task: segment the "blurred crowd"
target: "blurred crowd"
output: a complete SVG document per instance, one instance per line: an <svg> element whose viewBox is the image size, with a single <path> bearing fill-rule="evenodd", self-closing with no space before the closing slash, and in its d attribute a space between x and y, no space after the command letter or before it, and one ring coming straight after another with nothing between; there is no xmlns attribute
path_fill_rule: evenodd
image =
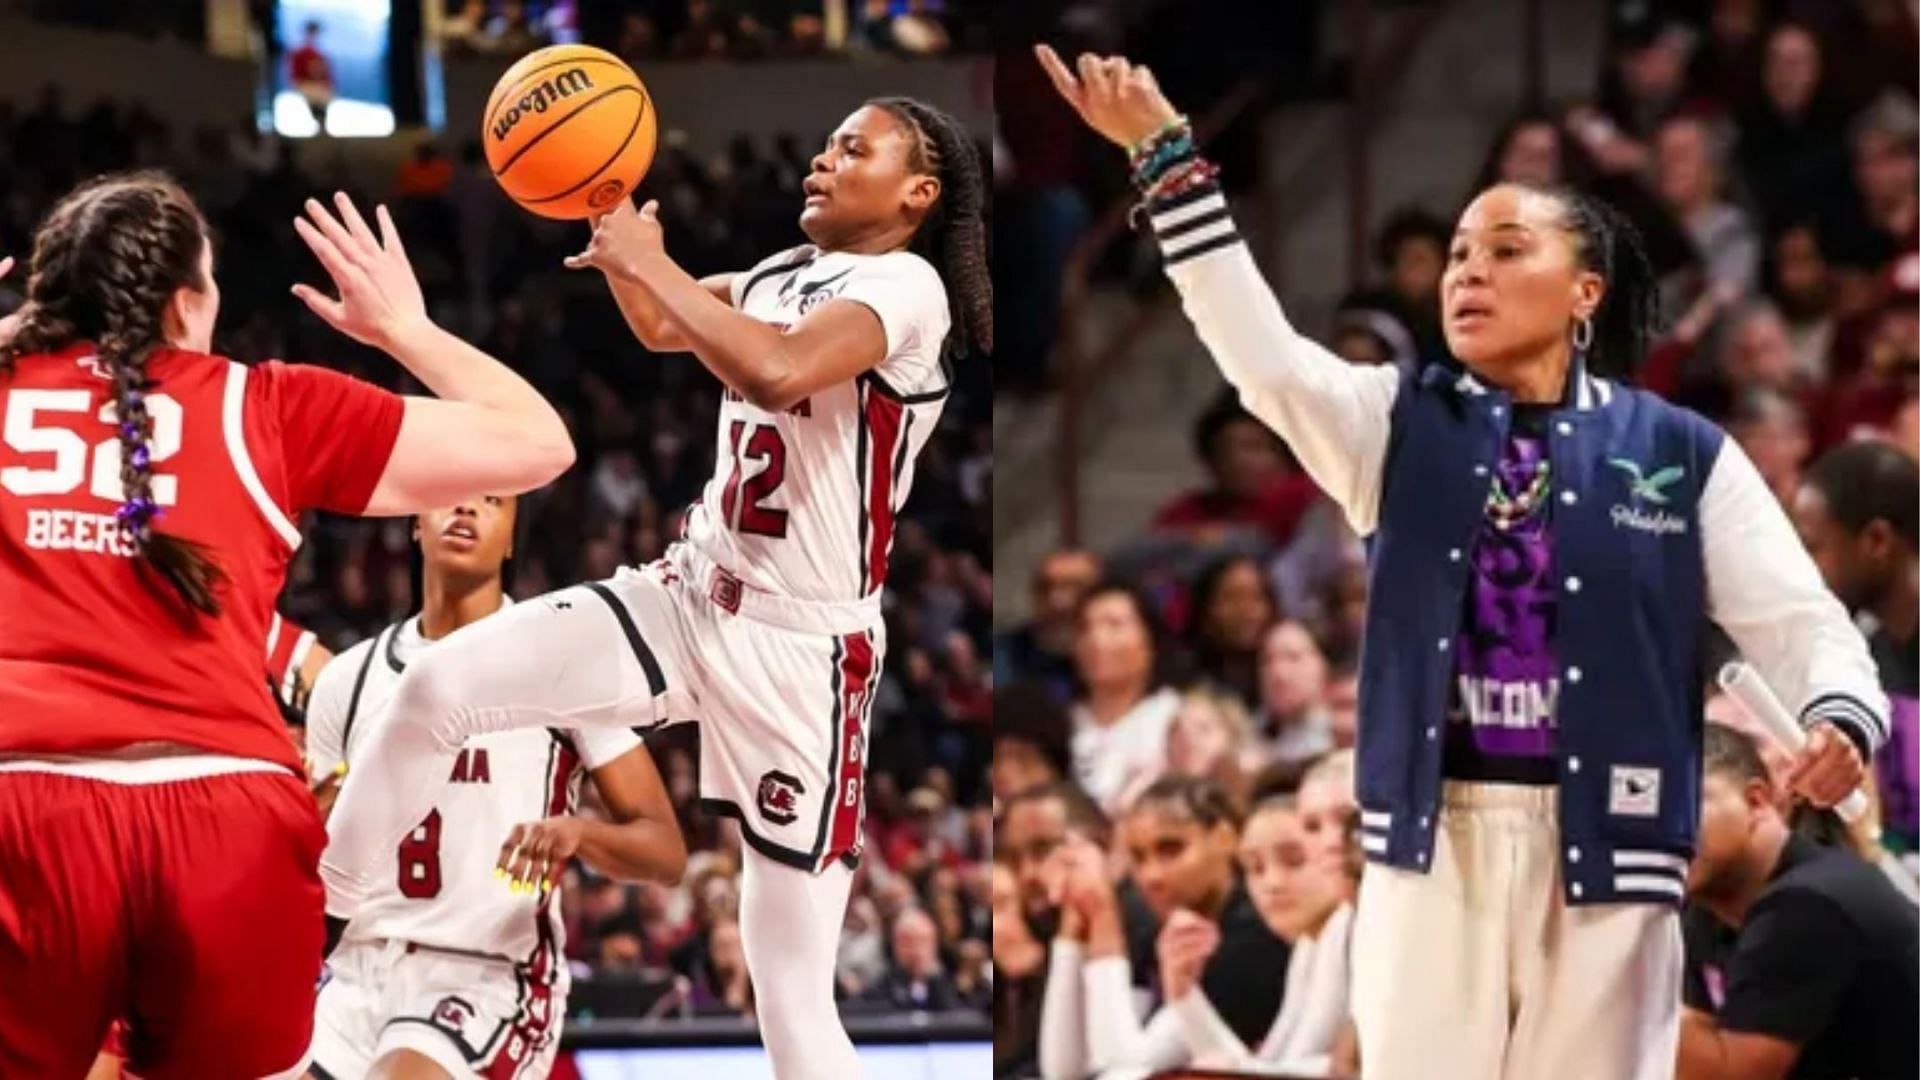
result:
<svg viewBox="0 0 1920 1080"><path fill-rule="evenodd" d="M1144 532L1046 556L1032 574L1031 619L995 639L995 931L997 1076L1132 1075L1177 1063L1282 1067L1291 1075L1352 1076L1356 1063L1344 1009L1343 942L1360 867L1351 832L1356 657L1369 591L1364 547L1275 436L1227 394L1193 423L1193 447L1207 480L1168 502ZM1604 196L1637 224L1661 278L1667 331L1637 371L1613 373L1703 412L1737 438L1792 517L1824 577L1866 633L1894 708L1894 736L1874 771L1875 815L1848 831L1816 816L1800 827L1873 863L1909 898L1920 897L1920 651L1915 519L1920 426L1920 38L1910 5L1869 0L1819 3L1621 3L1592 96L1510 118L1488 149L1480 175L1460 177L1460 204L1395 208L1378 233L1376 280L1346 298L1319 338L1351 363L1415 366L1448 361L1437 301L1454 216L1476 190L1500 180L1569 184ZM1017 168L1001 172L1001 225L1054 252L1055 263L1018 269L1055 287L1022 327L1002 321L1003 381L1045 389L1044 356L1055 345L1059 264L1094 208L1118 196L1117 156L1082 157L1072 119L1039 87L1019 114L999 114ZM1075 49L1136 41L1103 21L1107 5L1075 4L1055 30ZM1754 735L1760 729L1729 698L1710 698L1708 719ZM1144 238L1114 261L1151 260ZM1259 218L1251 198L1240 199L1235 216ZM1007 68L1003 87L1039 74ZM1770 765L1784 756L1762 737Z"/></svg>
<svg viewBox="0 0 1920 1080"><path fill-rule="evenodd" d="M288 293L293 282L326 280L290 226L302 199L337 189L392 207L436 321L501 357L559 404L578 443L579 463L553 486L523 497L508 589L521 598L656 559L679 532L679 515L711 473L720 385L691 357L650 355L631 337L598 275L565 270L560 261L584 245L584 227L535 219L504 200L473 144L452 155L427 142L382 183L357 186L329 150L312 173L298 167L290 145L258 132L249 117L228 129L181 130L142 103L96 102L77 109L51 86L25 108L0 103L0 252L25 255L39 217L78 179L135 165L166 167L188 185L212 222L223 303L215 349L244 362L275 358L328 365L396 389L408 388L398 365L317 323ZM990 644L990 398L985 357L957 362L955 392L927 449L896 536L886 607L890 646L871 731L867 844L845 939L840 982L847 1000L883 1009L979 1006L986 999L988 817L985 806ZM695 853L687 882L674 890L575 880L565 903L574 928L568 949L581 975L612 971L660 984L662 1009L750 1010L733 919L739 864L737 833L696 810L694 731L681 727L652 745ZM742 140L708 161L666 139L639 196L659 199L669 249L693 274L742 269L803 239L796 226L808 157L837 117L821 116L821 128L761 147ZM310 520L281 607L337 651L417 609L417 564L407 520L367 521L320 516ZM25 266L0 284L0 312L19 302ZM601 1008L627 1010L652 998L612 996Z"/></svg>
<svg viewBox="0 0 1920 1080"><path fill-rule="evenodd" d="M985 5L954 0L630 0L585 4L575 0L449 0L442 38L452 55L495 54L514 56L547 44L582 41L608 49L634 63L656 60L751 60L839 55L927 56L984 49L987 36Z"/></svg>

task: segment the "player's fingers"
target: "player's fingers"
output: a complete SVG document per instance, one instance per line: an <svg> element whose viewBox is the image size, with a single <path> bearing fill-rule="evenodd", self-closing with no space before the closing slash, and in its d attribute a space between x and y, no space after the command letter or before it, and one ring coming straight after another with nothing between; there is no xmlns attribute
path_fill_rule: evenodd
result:
<svg viewBox="0 0 1920 1080"><path fill-rule="evenodd" d="M1043 43L1035 46L1036 57L1058 92L1071 104L1078 108L1082 102L1083 89L1072 72L1051 47Z"/></svg>
<svg viewBox="0 0 1920 1080"><path fill-rule="evenodd" d="M330 325L338 326L344 321L345 315L344 305L303 284L297 284L292 287L292 294L300 300L317 316Z"/></svg>
<svg viewBox="0 0 1920 1080"><path fill-rule="evenodd" d="M1112 89L1107 68L1100 57L1084 52L1077 59L1078 74L1082 85L1085 89L1085 101L1101 101L1111 96Z"/></svg>
<svg viewBox="0 0 1920 1080"><path fill-rule="evenodd" d="M352 239L370 256L379 254L381 250L379 242L356 207L346 193L337 191L334 196L334 204Z"/></svg>
<svg viewBox="0 0 1920 1080"><path fill-rule="evenodd" d="M294 224L296 231L336 283L344 288L349 281L355 279L359 272L333 239L304 218L296 218Z"/></svg>
<svg viewBox="0 0 1920 1080"><path fill-rule="evenodd" d="M657 200L649 199L639 208L638 215L642 218L651 221L658 221L659 204Z"/></svg>
<svg viewBox="0 0 1920 1080"><path fill-rule="evenodd" d="M495 877L506 877L515 853L518 849L525 825L515 825L501 845L496 860Z"/></svg>
<svg viewBox="0 0 1920 1080"><path fill-rule="evenodd" d="M388 210L384 204L379 204L375 209L376 220L380 230L382 245L387 253L405 262L407 258L403 242Z"/></svg>
<svg viewBox="0 0 1920 1080"><path fill-rule="evenodd" d="M358 266L363 258L358 245L347 230L321 202L310 197L304 204L310 223L332 242L343 260Z"/></svg>
<svg viewBox="0 0 1920 1080"><path fill-rule="evenodd" d="M0 278L3 278L11 271L15 264L15 259L11 257L0 258Z"/></svg>

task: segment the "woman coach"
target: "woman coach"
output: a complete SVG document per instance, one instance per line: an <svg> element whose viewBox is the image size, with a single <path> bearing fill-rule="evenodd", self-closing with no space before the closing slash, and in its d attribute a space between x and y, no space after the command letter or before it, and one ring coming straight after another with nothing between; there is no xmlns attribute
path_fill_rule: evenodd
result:
<svg viewBox="0 0 1920 1080"><path fill-rule="evenodd" d="M1147 71L1118 58L1080 57L1075 75L1045 46L1038 53L1060 91L1094 130L1131 151L1134 179L1188 317L1251 413L1275 428L1370 544L1373 581L1364 642L1357 792L1367 857L1355 932L1353 1010L1368 1078L1652 1080L1674 1069L1682 954L1676 914L1697 823L1701 769L1701 629L1716 621L1812 731L1792 776L1796 791L1818 805L1833 805L1861 780L1864 760L1886 736L1886 706L1864 643L1822 583L1784 514L1738 446L1702 418L1602 376L1638 363L1653 327L1654 281L1635 234L1609 207L1572 191L1500 184L1481 193L1459 218L1441 285L1446 341L1457 361L1413 372L1349 366L1291 328L1236 231L1210 165Z"/></svg>

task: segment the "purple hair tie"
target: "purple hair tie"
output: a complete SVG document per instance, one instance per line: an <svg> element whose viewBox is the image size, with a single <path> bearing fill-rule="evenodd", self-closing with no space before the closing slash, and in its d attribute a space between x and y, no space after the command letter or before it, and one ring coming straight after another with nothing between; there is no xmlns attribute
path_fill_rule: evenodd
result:
<svg viewBox="0 0 1920 1080"><path fill-rule="evenodd" d="M142 445L135 448L131 456L132 465L137 469L144 470L149 469L150 461L150 453L146 446Z"/></svg>

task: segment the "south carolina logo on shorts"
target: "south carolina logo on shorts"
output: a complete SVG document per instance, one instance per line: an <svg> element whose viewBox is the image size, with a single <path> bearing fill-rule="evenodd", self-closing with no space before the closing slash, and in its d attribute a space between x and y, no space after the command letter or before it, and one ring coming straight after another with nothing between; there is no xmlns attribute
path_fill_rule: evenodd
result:
<svg viewBox="0 0 1920 1080"><path fill-rule="evenodd" d="M458 997L449 996L441 999L435 1008L431 1018L431 1024L464 1040L469 1036L468 1028L476 1018L476 1010L472 1004Z"/></svg>
<svg viewBox="0 0 1920 1080"><path fill-rule="evenodd" d="M798 815L798 800L805 790L799 779L783 772L773 770L763 775L759 781L757 797L758 809L762 817L778 825L786 825L796 820Z"/></svg>

